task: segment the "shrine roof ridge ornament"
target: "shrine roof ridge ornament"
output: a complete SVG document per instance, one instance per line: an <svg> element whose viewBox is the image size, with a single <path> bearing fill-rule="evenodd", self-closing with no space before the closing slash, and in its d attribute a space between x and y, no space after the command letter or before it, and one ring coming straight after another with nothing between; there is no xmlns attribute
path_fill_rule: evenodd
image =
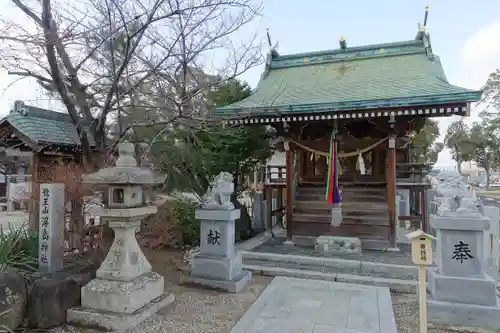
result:
<svg viewBox="0 0 500 333"><path fill-rule="evenodd" d="M429 9L426 5L423 24L418 23L418 31L416 37L412 40L383 43L351 47L347 47L347 42L343 35L339 39L339 48L319 51L282 55L276 52L272 52L276 47L272 46L270 38L269 29L267 30L267 34L271 51L271 62L267 65L271 68L281 68L332 62L341 62L347 60L361 60L376 57L383 57L421 53L426 55L431 61L436 60L433 53L429 34L426 30Z"/></svg>
<svg viewBox="0 0 500 333"><path fill-rule="evenodd" d="M292 54L275 56L272 59L270 66L272 69L277 68L282 68L306 65L311 65L323 63L340 62L347 60L362 60L370 58L402 55L415 54L425 54L426 48L422 40L411 40L406 41L359 46L334 49L309 52Z"/></svg>
<svg viewBox="0 0 500 333"><path fill-rule="evenodd" d="M139 167L134 156L134 144L127 142L123 142L118 145L119 158L118 158L114 167L108 167L91 174L83 175L82 179L84 183L93 184L105 184L144 185L150 185L161 184L164 180L164 176L156 174L150 169L148 168Z"/></svg>

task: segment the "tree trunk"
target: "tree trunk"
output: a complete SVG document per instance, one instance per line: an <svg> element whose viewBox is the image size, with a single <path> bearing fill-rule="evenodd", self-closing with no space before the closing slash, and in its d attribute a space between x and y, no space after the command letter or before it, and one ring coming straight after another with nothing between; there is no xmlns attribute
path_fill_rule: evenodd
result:
<svg viewBox="0 0 500 333"><path fill-rule="evenodd" d="M485 172L486 180L485 185L488 190L490 187L490 169L489 156L486 156L485 167Z"/></svg>
<svg viewBox="0 0 500 333"><path fill-rule="evenodd" d="M454 148L455 154L455 160L457 164L457 170L460 175L462 173L461 164L462 162L459 156L459 149L455 144Z"/></svg>

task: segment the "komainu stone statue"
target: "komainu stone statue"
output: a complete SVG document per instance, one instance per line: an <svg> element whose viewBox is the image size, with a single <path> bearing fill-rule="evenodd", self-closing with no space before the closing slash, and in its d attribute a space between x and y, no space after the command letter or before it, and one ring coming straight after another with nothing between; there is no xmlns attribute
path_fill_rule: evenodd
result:
<svg viewBox="0 0 500 333"><path fill-rule="evenodd" d="M439 178L440 182L436 193L442 198L440 201L440 205L437 210L437 215L442 216L452 216L473 217L480 216L482 212L482 206L480 201L476 196L475 191L469 192L468 184L464 181L462 176L452 174L454 175L443 175Z"/></svg>
<svg viewBox="0 0 500 333"><path fill-rule="evenodd" d="M480 200L476 195L474 191L473 191L471 196L461 198L459 207L455 210L463 216L472 216L470 217L481 215L483 214L482 204Z"/></svg>
<svg viewBox="0 0 500 333"><path fill-rule="evenodd" d="M201 205L201 209L212 210L234 210L234 205L231 201L231 195L233 194L234 190L233 176L227 172L221 172L214 180L203 198Z"/></svg>

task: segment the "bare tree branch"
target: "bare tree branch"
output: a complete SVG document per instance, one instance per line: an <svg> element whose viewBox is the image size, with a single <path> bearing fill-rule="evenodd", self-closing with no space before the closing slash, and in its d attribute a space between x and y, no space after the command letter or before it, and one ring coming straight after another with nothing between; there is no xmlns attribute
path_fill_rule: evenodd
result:
<svg viewBox="0 0 500 333"><path fill-rule="evenodd" d="M29 4L24 0L11 0L27 18L34 23L34 28L6 21L1 38L9 43L0 47L0 65L13 75L35 79L51 98L61 99L77 129L83 146L89 142L82 124L88 125L99 149L105 149L108 139L116 143L130 133L146 141L179 127L199 129L210 117L208 95L212 88L226 80L235 78L250 68L261 63L260 45L254 35L240 45L235 45L233 35L258 17L262 8L258 0L86 0L83 4L65 0L55 1L45 0L35 1ZM82 147L87 156L89 148Z"/></svg>
<svg viewBox="0 0 500 333"><path fill-rule="evenodd" d="M42 20L46 41L47 41L46 46L47 57L54 83L63 102L67 108L70 116L75 126L81 142L81 147L89 163L91 163L90 145L85 131L82 126L81 122L79 120L77 111L69 96L61 76L59 70L56 58L56 52L54 46L57 42L57 36L54 30L53 23L50 0L42 0Z"/></svg>

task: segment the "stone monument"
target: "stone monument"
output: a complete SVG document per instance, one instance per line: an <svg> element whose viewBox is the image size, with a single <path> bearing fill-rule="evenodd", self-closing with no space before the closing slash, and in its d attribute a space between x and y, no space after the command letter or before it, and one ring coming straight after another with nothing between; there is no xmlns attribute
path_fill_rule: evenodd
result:
<svg viewBox="0 0 500 333"><path fill-rule="evenodd" d="M97 184L107 187L108 204L95 214L108 221L115 234L114 241L104 261L96 273L96 278L83 287L81 291L81 307L68 310L67 319L70 323L88 326L97 326L117 331L122 331L135 326L148 317L174 301L174 296L164 293L164 278L157 273L152 271L152 267L145 257L138 244L135 235L136 231L144 218L157 212L157 206L147 206L145 202L144 187L150 185L161 183L163 179L154 175L150 169L138 167L134 156L134 145L129 143L122 143L118 146L119 156L115 167L105 168L93 174L84 176L83 180L87 183Z"/></svg>
<svg viewBox="0 0 500 333"><path fill-rule="evenodd" d="M258 232L262 232L265 231L265 217L266 219L265 211L264 196L262 192L255 192L254 195L253 209L252 218L252 229Z"/></svg>
<svg viewBox="0 0 500 333"><path fill-rule="evenodd" d="M65 185L60 183L42 183L40 186L39 211L39 269L44 272L48 272L52 273L62 270L63 266L64 250L64 232L65 206Z"/></svg>
<svg viewBox="0 0 500 333"><path fill-rule="evenodd" d="M348 237L336 236L322 235L317 237L315 241L315 250L325 253L360 253L362 250L362 246L360 238L356 237Z"/></svg>
<svg viewBox="0 0 500 333"><path fill-rule="evenodd" d="M240 217L240 209L235 209L230 197L234 191L233 175L223 171L216 178L204 197L200 206L195 213L196 218L201 221L200 246L200 252L194 256L191 262L191 271L185 282L193 283L212 288L224 290L230 292L239 292L251 279L251 272L242 270L242 254L235 249L235 220Z"/></svg>
<svg viewBox="0 0 500 333"><path fill-rule="evenodd" d="M436 233L437 240L437 253L436 258L437 268L429 270L428 289L430 295L428 301L428 318L430 322L443 325L470 327L483 327L500 329L500 309L496 289L496 281L486 273L484 242L485 238L485 231L489 229L490 220L481 214L482 209L474 198L466 197L461 200L460 206L455 210L441 210L441 214L431 216L431 223Z"/></svg>

